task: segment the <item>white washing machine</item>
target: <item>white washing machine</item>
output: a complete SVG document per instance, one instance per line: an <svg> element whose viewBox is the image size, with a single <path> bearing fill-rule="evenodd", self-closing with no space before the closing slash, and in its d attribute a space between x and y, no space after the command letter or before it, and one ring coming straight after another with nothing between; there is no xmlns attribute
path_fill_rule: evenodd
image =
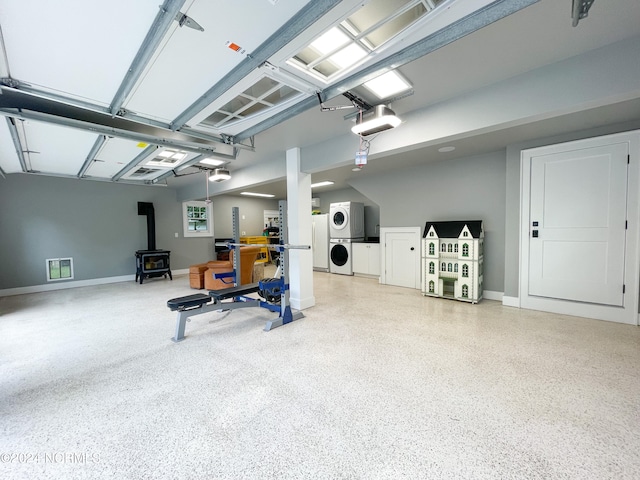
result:
<svg viewBox="0 0 640 480"><path fill-rule="evenodd" d="M330 273L333 273L347 275L353 275L352 262L352 239L333 238L329 240L330 246L329 256L330 260L329 265L329 269Z"/></svg>
<svg viewBox="0 0 640 480"><path fill-rule="evenodd" d="M341 202L339 203L331 203L329 214L330 238L337 239L341 238L348 239L365 238L364 209L364 204L357 202Z"/></svg>

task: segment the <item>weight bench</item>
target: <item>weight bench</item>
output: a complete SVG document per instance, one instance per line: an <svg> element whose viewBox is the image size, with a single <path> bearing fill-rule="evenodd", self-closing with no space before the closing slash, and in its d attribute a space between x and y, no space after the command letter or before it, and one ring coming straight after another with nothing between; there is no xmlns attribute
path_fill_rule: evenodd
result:
<svg viewBox="0 0 640 480"><path fill-rule="evenodd" d="M261 300L242 297L246 295L260 291L260 286L259 283L243 285L217 290L212 290L207 294L200 293L171 299L166 302L171 311L178 311L175 335L172 339L175 343L184 339L185 333L186 322L189 317L213 311L230 310L241 308L254 307L261 306ZM222 302L229 299L234 299L230 302Z"/></svg>

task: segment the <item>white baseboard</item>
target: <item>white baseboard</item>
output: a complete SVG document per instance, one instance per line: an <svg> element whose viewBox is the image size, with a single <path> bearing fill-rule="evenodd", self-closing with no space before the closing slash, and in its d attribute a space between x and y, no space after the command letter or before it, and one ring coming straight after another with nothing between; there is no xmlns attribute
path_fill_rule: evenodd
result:
<svg viewBox="0 0 640 480"><path fill-rule="evenodd" d="M502 292L483 290L482 296L484 299L501 301L503 297L503 292Z"/></svg>
<svg viewBox="0 0 640 480"><path fill-rule="evenodd" d="M295 309L300 311L314 306L316 302L315 301L315 296L311 296L304 299L294 298L293 297L289 298L291 307Z"/></svg>
<svg viewBox="0 0 640 480"><path fill-rule="evenodd" d="M506 306L520 308L520 302L519 297L515 297L503 296L502 301L503 305Z"/></svg>
<svg viewBox="0 0 640 480"><path fill-rule="evenodd" d="M0 290L0 297L51 291L106 284L135 281L135 275L126 275L122 276L118 276L92 279L75 281L62 282L58 282L50 284L44 284L25 287L20 287ZM189 269L174 270L171 275L185 275L189 273Z"/></svg>

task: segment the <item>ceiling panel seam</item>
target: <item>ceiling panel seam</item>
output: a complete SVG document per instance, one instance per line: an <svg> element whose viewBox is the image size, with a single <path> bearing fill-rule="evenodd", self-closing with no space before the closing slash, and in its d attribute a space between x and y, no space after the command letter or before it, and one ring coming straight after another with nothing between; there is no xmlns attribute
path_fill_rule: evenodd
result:
<svg viewBox="0 0 640 480"><path fill-rule="evenodd" d="M13 141L16 152L23 172L27 173L28 170L25 158L23 153L24 149L21 143L15 122L15 119L8 117L6 117L8 128Z"/></svg>
<svg viewBox="0 0 640 480"><path fill-rule="evenodd" d="M77 175L78 178L82 178L85 174L89 167L93 162L97 154L104 144L106 140L106 135L100 135L96 140L92 148L88 154L83 165L82 166Z"/></svg>
<svg viewBox="0 0 640 480"><path fill-rule="evenodd" d="M133 87L139 79L147 65L163 38L166 34L175 18L184 4L186 0L165 0L158 13L141 46L136 55L110 105L110 111L113 116L117 114L126 98L130 93Z"/></svg>

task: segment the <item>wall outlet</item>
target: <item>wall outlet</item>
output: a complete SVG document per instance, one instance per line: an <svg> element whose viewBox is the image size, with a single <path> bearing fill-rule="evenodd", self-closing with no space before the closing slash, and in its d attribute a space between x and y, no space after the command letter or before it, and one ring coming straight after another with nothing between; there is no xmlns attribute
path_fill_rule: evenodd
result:
<svg viewBox="0 0 640 480"><path fill-rule="evenodd" d="M177 232L175 232L175 238L179 238L179 233Z"/></svg>
<svg viewBox="0 0 640 480"><path fill-rule="evenodd" d="M246 236L246 231L242 231L241 234L242 236Z"/></svg>

